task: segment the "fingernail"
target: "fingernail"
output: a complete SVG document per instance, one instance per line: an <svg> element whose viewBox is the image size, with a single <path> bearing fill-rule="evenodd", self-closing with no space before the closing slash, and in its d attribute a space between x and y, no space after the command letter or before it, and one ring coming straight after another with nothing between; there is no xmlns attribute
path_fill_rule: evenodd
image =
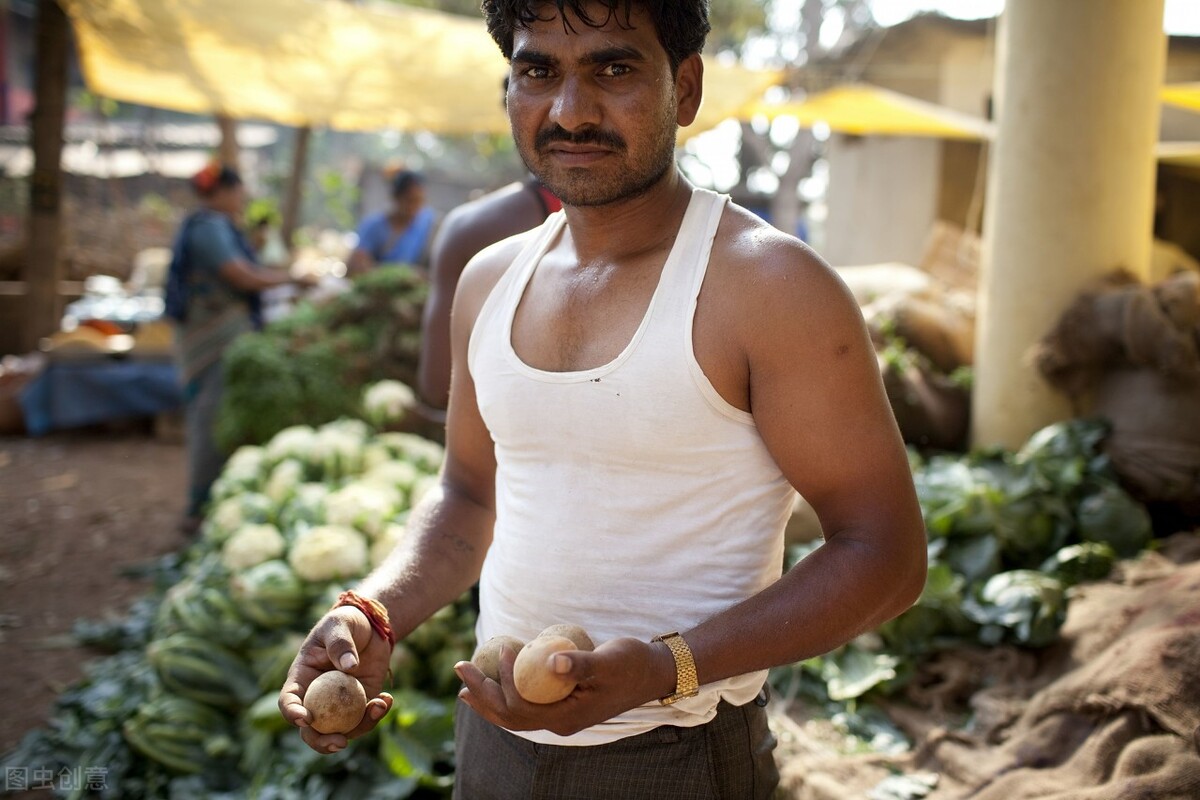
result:
<svg viewBox="0 0 1200 800"><path fill-rule="evenodd" d="M345 653L339 661L340 667L343 671L347 671L353 669L358 663L353 653Z"/></svg>
<svg viewBox="0 0 1200 800"><path fill-rule="evenodd" d="M377 721L381 719L385 714L386 710L381 708L375 707L370 708L370 715L373 720Z"/></svg>
<svg viewBox="0 0 1200 800"><path fill-rule="evenodd" d="M572 665L570 657L563 654L557 654L553 657L554 659L553 668L555 673L560 674L565 674L571 671Z"/></svg>
<svg viewBox="0 0 1200 800"><path fill-rule="evenodd" d="M464 680L463 672L460 667L456 665L454 669L455 673L461 679L459 680Z"/></svg>
<svg viewBox="0 0 1200 800"><path fill-rule="evenodd" d="M328 749L330 754L335 754L340 751L342 747L335 745L330 745Z"/></svg>

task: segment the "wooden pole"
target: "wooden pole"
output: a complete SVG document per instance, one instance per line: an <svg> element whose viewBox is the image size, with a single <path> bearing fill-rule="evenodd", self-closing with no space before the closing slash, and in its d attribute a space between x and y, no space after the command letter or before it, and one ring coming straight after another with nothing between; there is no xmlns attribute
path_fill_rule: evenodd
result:
<svg viewBox="0 0 1200 800"><path fill-rule="evenodd" d="M295 231L299 226L300 211L307 168L308 153L312 131L310 125L296 129L293 151L292 169L282 208L281 237L286 247L291 248Z"/></svg>
<svg viewBox="0 0 1200 800"><path fill-rule="evenodd" d="M68 19L55 0L39 0L36 28L36 54L35 58L36 92L35 106L31 119L31 133L34 164L30 182L30 198L27 222L27 255L23 275L27 292L21 341L24 351L35 350L40 339L59 329L61 312L58 293L60 274L59 252L60 248L62 177L61 161L68 77Z"/></svg>
<svg viewBox="0 0 1200 800"><path fill-rule="evenodd" d="M240 149L237 139L237 121L229 116L219 114L215 117L220 133L220 139L218 145L218 157L221 164L231 167L240 172Z"/></svg>

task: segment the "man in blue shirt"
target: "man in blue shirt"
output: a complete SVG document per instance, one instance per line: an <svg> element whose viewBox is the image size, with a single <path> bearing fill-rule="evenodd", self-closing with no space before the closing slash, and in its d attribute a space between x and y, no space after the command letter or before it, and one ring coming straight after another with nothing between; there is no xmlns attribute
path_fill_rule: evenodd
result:
<svg viewBox="0 0 1200 800"><path fill-rule="evenodd" d="M348 268L351 275L360 274L377 265L401 263L415 265L423 268L428 265L428 252L436 224L436 212L425 204L424 178L418 172L403 170L396 175L392 184L392 201L389 210L367 216L358 227L358 244L351 256Z"/></svg>

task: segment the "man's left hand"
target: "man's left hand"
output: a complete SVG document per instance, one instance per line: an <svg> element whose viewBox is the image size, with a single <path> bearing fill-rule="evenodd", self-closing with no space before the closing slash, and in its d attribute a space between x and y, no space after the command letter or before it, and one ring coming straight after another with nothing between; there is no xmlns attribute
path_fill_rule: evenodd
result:
<svg viewBox="0 0 1200 800"><path fill-rule="evenodd" d="M466 686L458 696L486 720L509 730L548 730L559 735L568 736L671 693L675 685L675 664L668 648L660 643L651 644L632 638L619 638L602 644L594 651L568 650L549 655L547 667L577 684L571 694L561 701L548 704L529 703L518 694L513 681L513 669L516 653L505 646L500 659L500 683L489 679L470 662L459 662L454 668Z"/></svg>

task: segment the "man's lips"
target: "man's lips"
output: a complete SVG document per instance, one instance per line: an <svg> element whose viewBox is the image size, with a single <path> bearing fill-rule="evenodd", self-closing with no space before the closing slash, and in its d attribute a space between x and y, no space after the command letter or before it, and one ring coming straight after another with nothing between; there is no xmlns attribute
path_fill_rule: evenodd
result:
<svg viewBox="0 0 1200 800"><path fill-rule="evenodd" d="M544 150L548 155L568 165L584 165L599 160L612 153L610 149L595 145L580 145L560 142L548 145Z"/></svg>

